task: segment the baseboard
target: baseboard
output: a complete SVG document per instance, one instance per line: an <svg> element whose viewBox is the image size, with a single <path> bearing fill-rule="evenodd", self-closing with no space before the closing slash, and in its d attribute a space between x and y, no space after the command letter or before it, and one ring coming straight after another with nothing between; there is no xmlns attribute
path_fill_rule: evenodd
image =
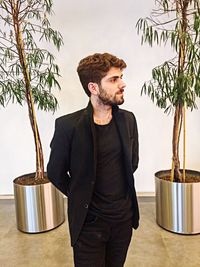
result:
<svg viewBox="0 0 200 267"><path fill-rule="evenodd" d="M137 192L137 196L140 197L155 197L155 192Z"/></svg>
<svg viewBox="0 0 200 267"><path fill-rule="evenodd" d="M14 195L0 195L0 200L3 199L14 199Z"/></svg>
<svg viewBox="0 0 200 267"><path fill-rule="evenodd" d="M137 192L137 196L140 198L141 197L155 197L155 192ZM0 200L3 199L14 199L14 195L10 194L6 194L8 195L0 195Z"/></svg>

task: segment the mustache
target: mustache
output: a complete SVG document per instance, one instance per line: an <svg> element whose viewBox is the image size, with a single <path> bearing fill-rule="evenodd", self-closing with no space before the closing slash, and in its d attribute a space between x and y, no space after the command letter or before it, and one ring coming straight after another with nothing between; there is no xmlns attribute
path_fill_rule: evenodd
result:
<svg viewBox="0 0 200 267"><path fill-rule="evenodd" d="M117 91L117 94L125 92L124 91L124 89L121 89Z"/></svg>

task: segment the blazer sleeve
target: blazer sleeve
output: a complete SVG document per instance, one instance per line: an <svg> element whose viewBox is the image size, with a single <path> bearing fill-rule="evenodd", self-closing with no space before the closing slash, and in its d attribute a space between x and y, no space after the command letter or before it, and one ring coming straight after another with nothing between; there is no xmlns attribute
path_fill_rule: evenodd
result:
<svg viewBox="0 0 200 267"><path fill-rule="evenodd" d="M133 117L133 136L132 153L132 164L133 172L136 172L134 171L138 168L139 158L139 146L138 135L138 131L137 122L135 117L132 113Z"/></svg>
<svg viewBox="0 0 200 267"><path fill-rule="evenodd" d="M55 186L57 188L65 195L68 196L69 191L69 187L70 177L68 172L69 168L70 143L69 137L68 136L66 132L63 127L63 121L59 119L58 118L55 122L55 130L53 138L50 145L51 149L51 151L49 161L47 165L47 172L48 178Z"/></svg>

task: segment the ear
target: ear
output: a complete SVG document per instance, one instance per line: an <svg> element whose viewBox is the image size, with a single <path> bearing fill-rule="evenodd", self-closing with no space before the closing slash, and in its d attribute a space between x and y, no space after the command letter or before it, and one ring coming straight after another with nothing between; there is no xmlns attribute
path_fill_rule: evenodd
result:
<svg viewBox="0 0 200 267"><path fill-rule="evenodd" d="M99 88L97 83L90 82L88 85L88 90L90 91L91 95L97 95L99 92Z"/></svg>

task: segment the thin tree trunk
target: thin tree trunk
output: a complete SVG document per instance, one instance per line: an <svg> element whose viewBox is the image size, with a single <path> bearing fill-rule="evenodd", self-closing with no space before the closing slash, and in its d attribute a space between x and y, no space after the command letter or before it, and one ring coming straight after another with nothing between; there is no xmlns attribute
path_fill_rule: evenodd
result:
<svg viewBox="0 0 200 267"><path fill-rule="evenodd" d="M172 162L171 181L175 181L180 182L183 180L182 177L180 170L179 150L179 146L180 136L182 125L182 121L184 114L183 115L184 109L184 103L177 102L177 105L175 110L174 121L173 134L172 147L173 155ZM186 49L185 40L187 29L188 22L187 21L187 9L189 4L189 0L177 0L176 3L176 10L178 14L178 15L181 19L181 26L179 30L179 36L180 44L179 42L178 73L179 81L180 85L178 86L182 86L181 76L184 72L185 60L186 55L185 51ZM183 166L183 173L185 178L185 128L184 130L184 138L183 136L184 141L184 145ZM184 119L184 124L185 122L185 117Z"/></svg>
<svg viewBox="0 0 200 267"><path fill-rule="evenodd" d="M184 105L183 110L183 171L182 182L185 182L186 180L186 109Z"/></svg>
<svg viewBox="0 0 200 267"><path fill-rule="evenodd" d="M28 68L26 62L26 55L24 51L24 45L20 27L19 19L18 0L17 2L13 0L9 3L11 3L12 14L13 18L15 34L20 63L22 68L25 83L26 93L26 97L28 108L30 122L32 129L34 137L35 146L36 154L36 177L35 175L36 180L39 180L44 179L44 164L42 147L38 129L34 107L29 74Z"/></svg>
<svg viewBox="0 0 200 267"><path fill-rule="evenodd" d="M179 104L176 108L174 118L174 122L172 144L173 157L172 159L173 161L174 173L172 173L173 177L171 179L177 182L180 182L181 180L180 164L179 155L179 147L180 135L182 120L182 106L180 105Z"/></svg>

